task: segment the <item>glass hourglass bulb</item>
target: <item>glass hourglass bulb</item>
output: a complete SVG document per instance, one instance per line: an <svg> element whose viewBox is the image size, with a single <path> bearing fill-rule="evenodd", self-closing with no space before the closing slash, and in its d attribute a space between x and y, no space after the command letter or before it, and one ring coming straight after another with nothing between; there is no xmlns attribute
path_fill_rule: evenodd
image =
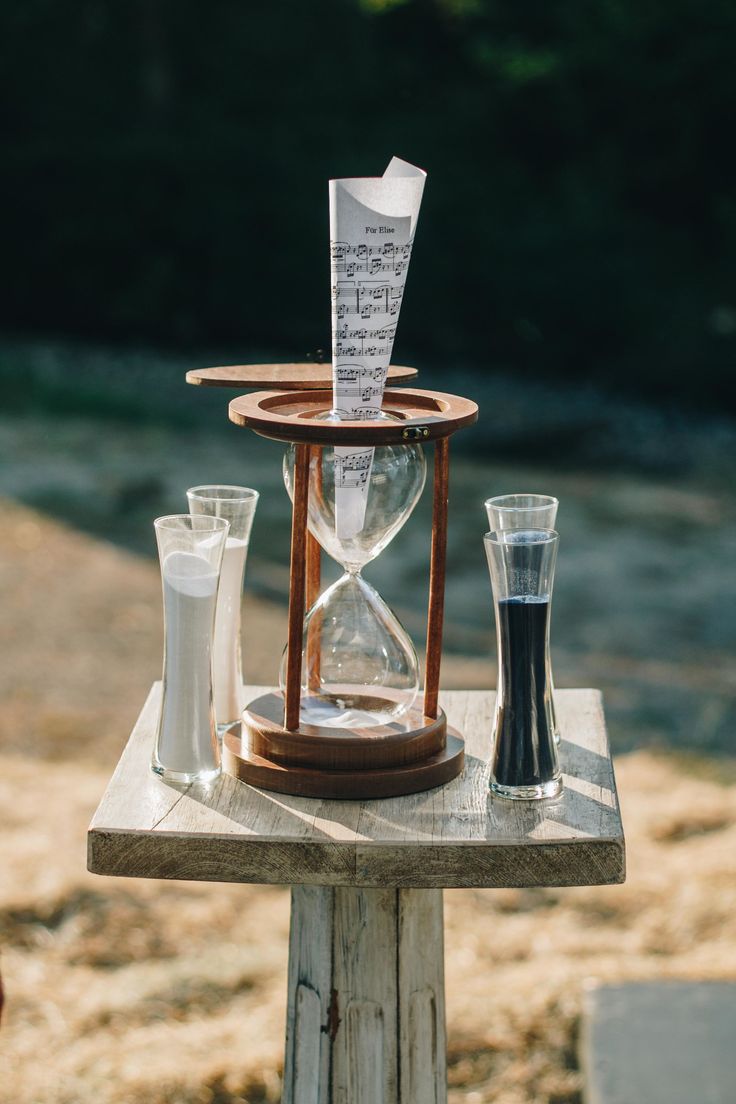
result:
<svg viewBox="0 0 736 1104"><path fill-rule="evenodd" d="M352 728L388 724L405 714L413 704L419 688L419 666L412 640L377 591L361 575L362 568L381 553L410 516L422 492L426 476L426 462L423 449L416 445L376 446L366 492L364 525L358 534L345 539L337 535L335 517L334 449L314 449L310 461L308 528L324 550L343 567L345 573L318 598L305 617L303 641L301 723ZM294 447L290 447L284 459L284 477L288 493L293 497ZM286 654L281 669L281 689L285 684Z"/></svg>

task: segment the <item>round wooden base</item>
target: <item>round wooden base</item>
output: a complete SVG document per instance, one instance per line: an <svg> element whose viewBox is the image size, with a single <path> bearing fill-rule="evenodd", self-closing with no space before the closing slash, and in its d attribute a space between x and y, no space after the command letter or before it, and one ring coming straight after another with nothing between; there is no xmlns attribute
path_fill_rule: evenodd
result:
<svg viewBox="0 0 736 1104"><path fill-rule="evenodd" d="M283 699L274 693L255 700L244 712L242 726L224 733L223 764L226 771L243 781L260 788L294 795L335 799L366 799L397 796L430 789L450 781L462 772L464 764L464 742L458 733L448 727L444 712L440 711L437 719L423 717L421 711L412 711L399 721L373 729L351 729L304 725L292 732L283 728Z"/></svg>

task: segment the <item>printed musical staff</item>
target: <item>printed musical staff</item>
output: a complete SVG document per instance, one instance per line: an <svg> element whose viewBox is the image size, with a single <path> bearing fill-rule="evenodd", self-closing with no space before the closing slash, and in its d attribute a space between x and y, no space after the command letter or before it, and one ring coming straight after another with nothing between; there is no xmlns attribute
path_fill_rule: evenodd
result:
<svg viewBox="0 0 736 1104"><path fill-rule="evenodd" d="M334 269L334 265L343 265L353 258L359 263L376 262L392 265L400 264L407 265L411 257L412 241L399 245L392 242L377 246L370 246L364 243L350 245L344 242L332 242L331 247L331 259L333 266L333 271L342 271L342 269ZM363 267L360 271L367 270Z"/></svg>
<svg viewBox="0 0 736 1104"><path fill-rule="evenodd" d="M357 328L351 329L347 323L333 330L333 337L337 340L358 340L363 341L372 339L380 341L388 341L393 342L395 336L396 328L395 324L375 329L364 328Z"/></svg>
<svg viewBox="0 0 736 1104"><path fill-rule="evenodd" d="M392 159L384 177L330 182L330 211L332 240L330 244L332 310L333 408L349 419L371 419L380 412L412 248L414 227L422 195L424 172L398 159ZM374 449L340 446L335 449L336 525L342 536L358 533L362 525Z"/></svg>
<svg viewBox="0 0 736 1104"><path fill-rule="evenodd" d="M371 416L379 409L396 331L404 284L404 273L400 266L410 256L411 242L404 245L387 244L379 247L333 243L331 253L344 259L333 264L332 300L333 304L333 352L335 407L350 417L359 417L368 408ZM345 258L354 255L370 263L372 254L391 257L392 281L376 283L348 278ZM350 324L349 317L371 322L369 326Z"/></svg>
<svg viewBox="0 0 736 1104"><path fill-rule="evenodd" d="M336 450L335 457L335 480L337 485L343 487L364 487L369 477L372 461L372 448L359 452L350 452L346 454L340 453Z"/></svg>

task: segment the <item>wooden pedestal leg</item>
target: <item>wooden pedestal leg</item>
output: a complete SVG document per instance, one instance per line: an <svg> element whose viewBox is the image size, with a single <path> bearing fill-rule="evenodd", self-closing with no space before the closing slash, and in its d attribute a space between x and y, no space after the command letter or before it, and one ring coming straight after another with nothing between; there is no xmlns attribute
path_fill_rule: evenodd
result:
<svg viewBox="0 0 736 1104"><path fill-rule="evenodd" d="M336 888L295 886L292 893L286 1045L283 1104L446 1104L446 1061L444 991L443 907L441 890Z"/></svg>

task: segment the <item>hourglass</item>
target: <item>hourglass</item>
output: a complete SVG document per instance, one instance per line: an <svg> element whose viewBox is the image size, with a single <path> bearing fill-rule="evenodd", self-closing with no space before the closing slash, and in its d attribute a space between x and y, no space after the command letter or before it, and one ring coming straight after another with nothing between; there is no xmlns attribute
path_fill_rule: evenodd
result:
<svg viewBox="0 0 736 1104"><path fill-rule="evenodd" d="M247 705L240 732L225 733L225 769L254 785L287 793L342 798L390 796L430 788L455 778L463 766L463 739L449 728L438 701L443 611L450 435L477 419L477 404L462 397L410 389L385 392L382 415L363 421L339 421L330 416L331 392L262 392L232 400L230 419L268 438L291 444L284 472L293 503L288 639L281 675L281 693L267 693ZM419 693L418 663L413 643L391 610L361 572L402 528L417 502L425 482L426 462L422 445L435 442L434 488L424 693ZM366 481L365 514L355 536L339 537L336 523L335 446L374 450ZM345 569L342 578L318 595L320 546Z"/></svg>
<svg viewBox="0 0 736 1104"><path fill-rule="evenodd" d="M422 492L426 476L426 460L420 444L380 446L360 471L365 507L361 530L347 537L340 536L336 516L335 474L340 462L333 447L312 448L309 467L308 530L324 551L343 567L344 575L313 602L304 621L300 722L343 728L358 728L385 725L411 711L419 689L419 667L416 651L408 634L377 591L361 574L363 567L380 555L409 518ZM284 458L284 480L293 500L296 446L292 445ZM285 692L289 657L285 649L279 685Z"/></svg>

